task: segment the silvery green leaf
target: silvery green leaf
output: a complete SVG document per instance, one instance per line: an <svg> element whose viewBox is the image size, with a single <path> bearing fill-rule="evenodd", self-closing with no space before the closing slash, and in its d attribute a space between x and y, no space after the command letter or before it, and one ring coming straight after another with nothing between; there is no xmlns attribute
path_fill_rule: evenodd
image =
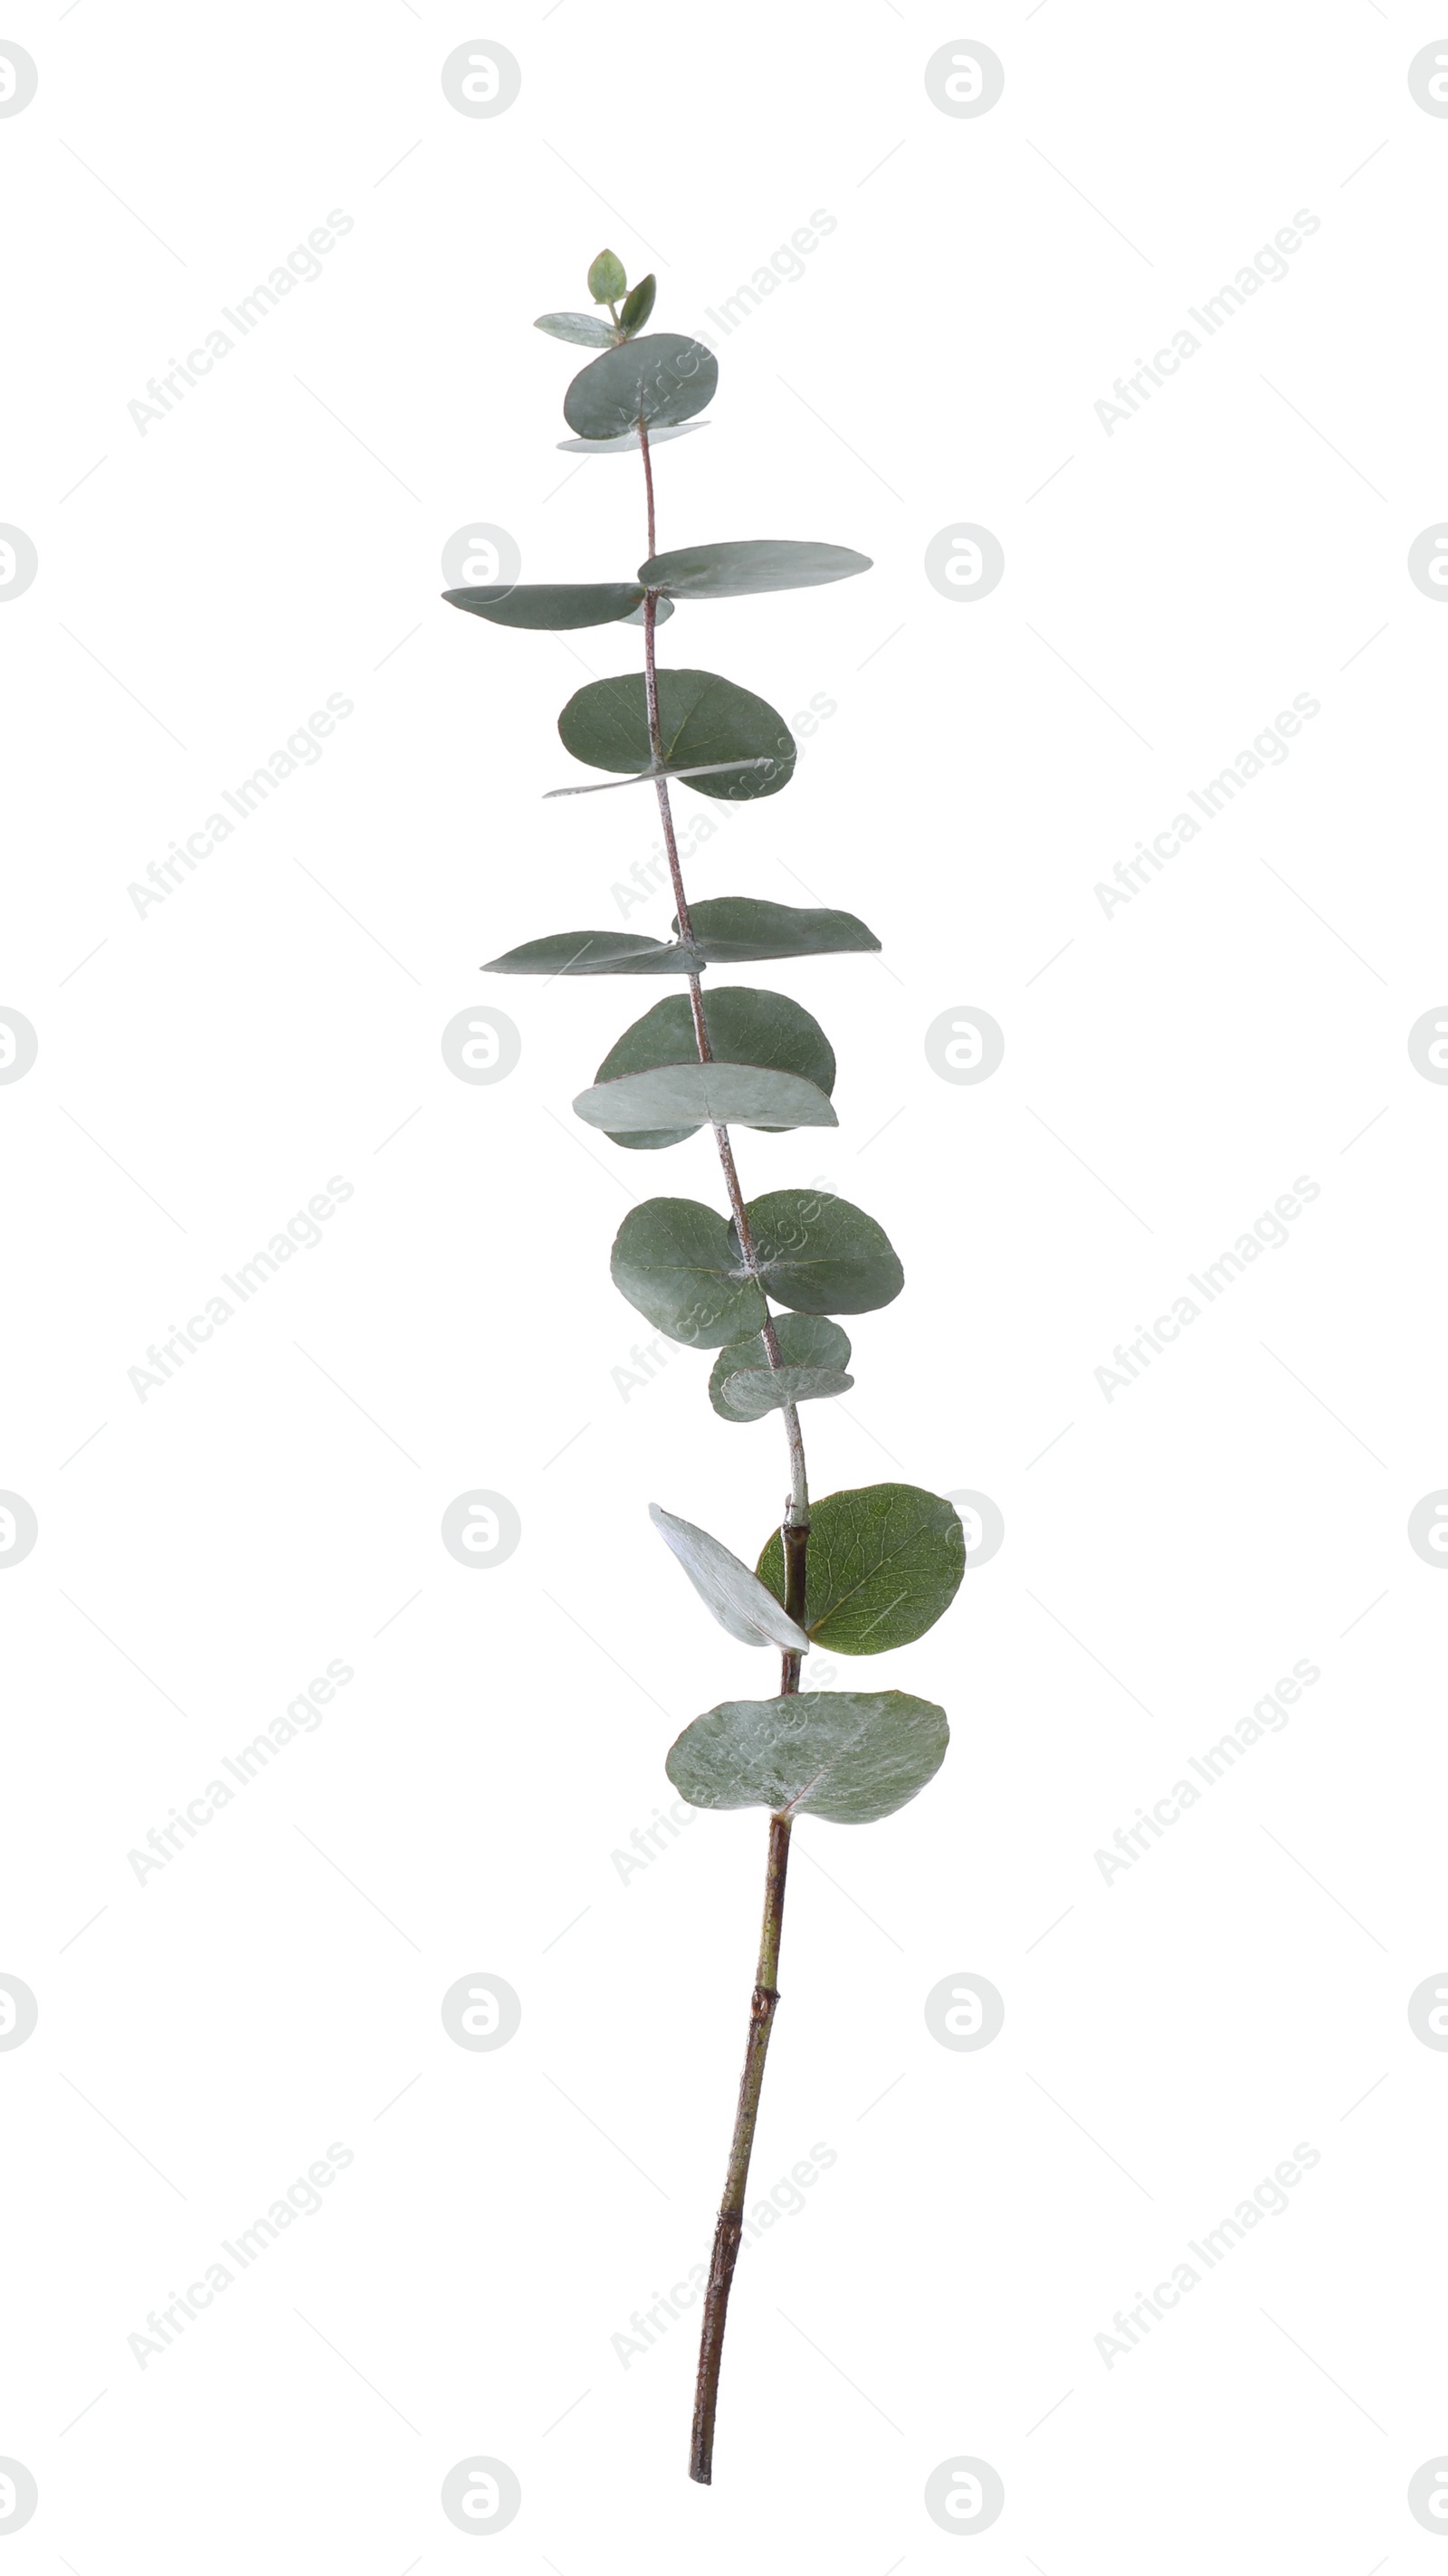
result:
<svg viewBox="0 0 1448 2576"><path fill-rule="evenodd" d="M576 629L624 620L643 604L641 591L635 582L563 585L493 585L458 588L441 594L448 603L506 627L549 630Z"/></svg>
<svg viewBox="0 0 1448 2576"><path fill-rule="evenodd" d="M814 1691L756 1701L725 1702L694 1721L675 1742L665 1762L669 1780L691 1805L714 1810L759 1806L776 1813L813 1814L834 1822L859 1823L886 1817L911 1800L939 1769L950 1741L945 1711L935 1704L897 1691L864 1694Z"/></svg>
<svg viewBox="0 0 1448 2576"><path fill-rule="evenodd" d="M614 1134L645 1133L683 1124L741 1125L768 1130L835 1126L839 1123L829 1100L814 1084L797 1075L753 1066L698 1061L631 1073L590 1087L576 1097L572 1107L585 1122Z"/></svg>
<svg viewBox="0 0 1448 2576"><path fill-rule="evenodd" d="M619 931L579 931L551 934L528 942L487 963L482 971L555 977L609 974L685 974L697 971L707 962L698 950Z"/></svg>
<svg viewBox="0 0 1448 2576"><path fill-rule="evenodd" d="M565 419L573 433L592 442L636 432L641 421L651 432L655 423L666 426L685 422L704 409L716 390L719 372L714 357L700 342L674 334L649 334L604 352L571 381L564 398Z"/></svg>
<svg viewBox="0 0 1448 2576"><path fill-rule="evenodd" d="M903 1267L878 1223L851 1203L820 1190L780 1190L748 1202L747 1213L762 1286L768 1296L790 1308L821 1316L867 1312L892 1302L904 1285Z"/></svg>
<svg viewBox="0 0 1448 2576"><path fill-rule="evenodd" d="M856 916L837 910L796 907L738 896L707 899L690 906L696 944L715 963L730 964L806 955L879 950L881 943Z"/></svg>
<svg viewBox="0 0 1448 2576"><path fill-rule="evenodd" d="M712 1054L721 1063L764 1066L800 1075L827 1096L835 1080L835 1053L814 1017L788 996L755 988L725 986L703 994L701 1006ZM681 993L656 1004L623 1034L598 1068L594 1081L599 1085L658 1066L697 1064L698 1050L690 999ZM635 1149L654 1150L683 1140L704 1122L691 1122L648 1131L608 1131L617 1143Z"/></svg>
<svg viewBox="0 0 1448 2576"><path fill-rule="evenodd" d="M757 540L718 543L675 550L646 560L638 574L645 587L662 589L679 598L726 598L826 584L870 570L871 559L849 548L810 542Z"/></svg>
<svg viewBox="0 0 1448 2576"><path fill-rule="evenodd" d="M594 315L575 312L555 312L537 318L534 327L559 340L595 349L611 348L615 343L615 334L611 324Z"/></svg>
<svg viewBox="0 0 1448 2576"><path fill-rule="evenodd" d="M692 1348L717 1348L760 1329L767 1313L766 1300L743 1266L732 1226L707 1206L689 1200L658 1198L635 1207L623 1221L611 1253L611 1274L621 1293L659 1329Z"/></svg>
<svg viewBox="0 0 1448 2576"><path fill-rule="evenodd" d="M774 1318L774 1333L783 1366L777 1371L771 1368L761 1332L722 1349L713 1366L708 1389L712 1406L724 1420L736 1422L757 1420L786 1403L833 1396L849 1391L855 1381L846 1373L852 1353L849 1338L838 1324L827 1318L790 1312Z"/></svg>
<svg viewBox="0 0 1448 2576"><path fill-rule="evenodd" d="M650 1504L651 1519L718 1623L739 1642L793 1652L807 1650L809 1640L750 1569L707 1532Z"/></svg>
<svg viewBox="0 0 1448 2576"><path fill-rule="evenodd" d="M792 777L797 747L782 717L766 701L715 674L701 671L660 669L657 674L659 732L665 768L674 773L724 766L728 773L717 777L700 774L689 781L701 793L741 802L777 793ZM568 702L557 721L564 748L583 763L604 770L642 775L654 771L643 672L585 684Z"/></svg>
<svg viewBox="0 0 1448 2576"><path fill-rule="evenodd" d="M655 768L604 781L544 792L544 802L563 797L606 792L647 783L657 779L692 783L703 777L750 770L772 769L774 765L767 756L727 761Z"/></svg>
<svg viewBox="0 0 1448 2576"><path fill-rule="evenodd" d="M577 437L555 442L560 451L596 455L619 454L638 452L641 442L635 427L620 435L598 439ZM673 425L649 424L649 443L651 449L664 442L710 426L708 422L696 419Z"/></svg>
<svg viewBox="0 0 1448 2576"><path fill-rule="evenodd" d="M959 1590L965 1563L963 1529L954 1507L945 1499L901 1482L839 1492L812 1502L807 1556L805 1624L816 1642L846 1654L883 1652L914 1641L939 1619ZM760 1577L782 1602L784 1590L783 1551L776 1532L765 1545L757 1566Z"/></svg>
<svg viewBox="0 0 1448 2576"><path fill-rule="evenodd" d="M855 1381L847 1372L809 1367L785 1367L775 1372L766 1363L761 1367L733 1372L728 1378L715 1408L725 1419L742 1422L762 1419L772 1411L808 1400L833 1398L850 1391Z"/></svg>

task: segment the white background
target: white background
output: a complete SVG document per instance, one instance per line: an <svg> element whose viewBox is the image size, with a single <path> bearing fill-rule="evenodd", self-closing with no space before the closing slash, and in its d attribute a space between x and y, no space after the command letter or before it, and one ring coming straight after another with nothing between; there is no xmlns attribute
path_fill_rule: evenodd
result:
<svg viewBox="0 0 1448 2576"><path fill-rule="evenodd" d="M511 2464L524 2508L488 2545L502 2569L830 2567L1037 2570L1432 2566L1406 2481L1448 2446L1441 2214L1446 2063L1410 2034L1406 1997L1443 1965L1441 1587L1405 1536L1411 1506L1444 1484L1442 1092L1409 1064L1407 1029L1445 997L1440 728L1448 618L1407 579L1409 543L1446 514L1441 343L1445 123L1412 103L1405 70L1441 24L1404 0L981 8L454 9L429 0L220 11L12 8L40 90L0 131L9 377L1 516L34 540L39 576L0 616L10 832L3 1003L39 1031L35 1069L3 1091L8 1362L0 1484L30 1500L40 1540L6 1575L3 1967L39 1997L35 2035L0 2061L7 2149L3 2451L39 2482L16 2570L470 2567L438 2488L473 2453ZM573 353L533 332L605 243L660 278L657 327L709 331L722 371L709 429L659 452L660 542L800 535L862 548L876 569L840 589L682 610L661 645L795 710L833 698L787 795L725 818L689 885L859 911L884 953L758 970L818 1013L840 1052L837 1134L738 1140L747 1191L822 1177L886 1225L908 1273L900 1302L854 1326L856 1394L806 1416L815 1491L891 1477L995 1498L1007 1540L923 1641L843 1676L941 1698L955 1739L936 1785L874 1829L799 1828L755 2176L761 2196L819 2141L837 2160L739 2264L711 2491L685 2478L696 2310L625 2364L612 2339L709 2251L754 1966L764 1819L703 1816L626 1884L612 1858L663 1800L666 1746L693 1714L774 1674L710 1625L646 1524L655 1498L754 1556L783 1491L778 1428L721 1424L691 1353L620 1390L642 1323L609 1285L607 1248L632 1196L721 1193L705 1138L647 1166L581 1130L567 1103L657 986L482 982L479 960L545 930L621 926L615 887L656 839L642 796L541 803L575 777L553 723L583 676L637 665L634 630L511 636L442 607L441 548L473 519L509 530L529 579L626 577L645 552L638 465L556 453ZM144 1885L126 1857L335 1658L356 1674L315 1729ZM1303 1658L1322 1678L1212 1795L1108 1885L1092 1856ZM127 1372L336 1174L354 1196L225 1329L142 1403ZM336 2140L355 2161L272 2248L144 2370L126 2340ZM144 916L126 891L334 693L354 702L320 757ZM1108 438L1093 406L1303 208L1321 228L1171 382ZM1304 1174L1321 1195L1177 1343L1109 1404L1093 1373ZM1303 692L1321 712L1197 842L1109 916L1093 890ZM1304 2140L1321 2162L1149 2336L1108 2370L1094 2339ZM336 208L354 228L216 370L142 436L126 407ZM474 1486L510 1497L524 1534L508 1564L468 1572L440 1544L444 1506ZM961 2453L997 2467L1007 2508L989 2533L947 2535L925 2513L926 2476ZM494 1089L448 1072L440 1031L480 999L517 1021L522 1063ZM977 121L930 103L926 58L962 31L1001 55L1005 96ZM989 599L944 599L923 575L929 540L962 520L996 532L1007 573ZM1006 2027L980 2055L937 2046L922 2001L957 1970L1000 1986ZM443 57L481 32L522 64L517 104L472 121L443 97ZM517 1988L523 2027L497 2054L453 2045L439 2000L474 1969ZM1007 1053L980 1088L937 1079L923 1032L953 1005L992 1012ZM837 228L727 336L706 317L820 209Z"/></svg>

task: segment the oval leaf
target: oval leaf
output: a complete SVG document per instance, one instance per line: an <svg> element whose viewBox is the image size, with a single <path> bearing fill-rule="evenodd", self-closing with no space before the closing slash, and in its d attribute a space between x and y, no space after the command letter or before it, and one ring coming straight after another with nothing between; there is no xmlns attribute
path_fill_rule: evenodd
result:
<svg viewBox="0 0 1448 2576"><path fill-rule="evenodd" d="M637 452L641 444L637 428L613 437L600 439L570 438L555 443L561 452L604 455ZM700 420L691 420L670 427L654 423L649 426L650 447L708 427L710 423Z"/></svg>
<svg viewBox="0 0 1448 2576"><path fill-rule="evenodd" d="M485 965L482 971L555 977L609 974L668 974L696 972L707 962L698 950L618 931L553 933L526 943Z"/></svg>
<svg viewBox="0 0 1448 2576"><path fill-rule="evenodd" d="M737 1124L769 1130L839 1125L831 1103L816 1086L797 1075L757 1067L698 1061L691 1065L662 1066L591 1086L573 1100L574 1110L586 1123L614 1134L657 1132L672 1125Z"/></svg>
<svg viewBox="0 0 1448 2576"><path fill-rule="evenodd" d="M620 311L619 328L626 336L631 337L641 329L651 314L656 296L656 278L651 272L628 293Z"/></svg>
<svg viewBox="0 0 1448 2576"><path fill-rule="evenodd" d="M746 1644L775 1647L784 1652L807 1652L809 1640L757 1577L720 1542L701 1529L650 1504L650 1519L684 1568L699 1595L726 1633Z"/></svg>
<svg viewBox="0 0 1448 2576"><path fill-rule="evenodd" d="M718 362L699 342L673 334L650 334L606 351L572 380L563 403L569 429L590 442L636 433L641 420L647 428L685 423L705 408L717 388Z"/></svg>
<svg viewBox="0 0 1448 2576"><path fill-rule="evenodd" d="M905 1283L902 1267L883 1231L874 1220L850 1203L821 1191L780 1190L748 1202L747 1213L763 1288L777 1303L815 1315L868 1312L892 1302Z"/></svg>
<svg viewBox="0 0 1448 2576"><path fill-rule="evenodd" d="M736 1422L759 1419L782 1404L847 1392L854 1382L846 1373L852 1350L847 1336L838 1324L825 1318L790 1313L775 1318L774 1329L783 1367L777 1372L771 1368L761 1333L725 1347L714 1364L708 1387L711 1404L723 1419Z"/></svg>
<svg viewBox="0 0 1448 2576"><path fill-rule="evenodd" d="M842 911L793 907L758 899L735 896L703 900L690 908L696 946L714 963L728 964L805 955L879 950L881 943L857 917Z"/></svg>
<svg viewBox="0 0 1448 2576"><path fill-rule="evenodd" d="M907 1484L888 1483L838 1493L811 1504L806 1567L805 1625L816 1642L846 1654L877 1653L912 1642L936 1622L955 1596L964 1572L964 1538L960 1519L950 1502ZM781 1602L785 1591L782 1551L777 1532L763 1549L758 1574Z"/></svg>
<svg viewBox="0 0 1448 2576"><path fill-rule="evenodd" d="M761 1329L767 1310L762 1292L743 1270L732 1226L702 1203L663 1198L643 1202L625 1218L611 1252L611 1271L616 1285L633 1306L673 1339L691 1347L715 1348Z"/></svg>
<svg viewBox="0 0 1448 2576"><path fill-rule="evenodd" d="M686 781L699 793L739 802L777 793L792 776L797 747L782 717L762 699L711 672L658 670L657 683L660 738L665 766L672 772L706 764L761 760L764 765ZM644 776L654 769L642 672L587 684L568 701L557 722L565 748L579 761L609 771Z"/></svg>
<svg viewBox="0 0 1448 2576"><path fill-rule="evenodd" d="M639 569L639 579L648 588L660 588L680 598L726 598L826 584L870 570L872 559L849 548L810 542L757 540L700 545L649 558Z"/></svg>
<svg viewBox="0 0 1448 2576"><path fill-rule="evenodd" d="M944 1709L898 1690L880 1693L807 1692L765 1700L725 1702L693 1722L677 1739L666 1760L667 1777L692 1806L716 1810L758 1806L845 1823L873 1822L896 1811L916 1795L940 1769L950 1738Z"/></svg>
<svg viewBox="0 0 1448 2576"><path fill-rule="evenodd" d="M835 1056L823 1031L811 1015L787 996L753 988L723 987L708 994L701 1005L714 1058L723 1064L764 1066L800 1075L828 1096L835 1080ZM690 1000L679 994L659 1003L626 1031L598 1068L595 1079L599 1085L655 1066L697 1064L698 1052ZM619 1144L636 1149L657 1149L685 1139L702 1121L643 1132L608 1131Z"/></svg>
<svg viewBox="0 0 1448 2576"><path fill-rule="evenodd" d="M642 593L635 583L609 583L580 585L495 585L454 589L441 594L448 603L506 627L553 630L575 629L623 620L642 607Z"/></svg>
<svg viewBox="0 0 1448 2576"><path fill-rule="evenodd" d="M603 349L615 346L615 334L611 324L594 315L577 312L555 312L537 318L534 327L559 340L595 349Z"/></svg>
<svg viewBox="0 0 1448 2576"><path fill-rule="evenodd" d="M761 1368L736 1372L727 1380L727 1397L715 1406L724 1418L735 1421L755 1421L788 1404L798 1405L801 1401L838 1397L853 1388L854 1377L842 1371L790 1366L774 1372L767 1363Z"/></svg>
<svg viewBox="0 0 1448 2576"><path fill-rule="evenodd" d="M595 302L613 304L624 294L626 287L626 273L623 264L611 250L606 249L598 255L589 268L587 282L589 291Z"/></svg>

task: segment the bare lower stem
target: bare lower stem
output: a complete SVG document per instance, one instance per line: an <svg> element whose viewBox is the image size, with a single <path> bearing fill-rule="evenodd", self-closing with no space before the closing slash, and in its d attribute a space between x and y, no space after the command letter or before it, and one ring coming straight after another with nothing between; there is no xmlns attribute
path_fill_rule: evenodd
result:
<svg viewBox="0 0 1448 2576"><path fill-rule="evenodd" d="M689 2474L697 2483L711 2483L713 2439L727 2307L742 2233L745 2195L766 2057L778 1998L777 1976L791 1824L788 1816L771 1817L764 1911L757 1975L751 2002L749 2032L725 2187L717 2222L704 2301Z"/></svg>
<svg viewBox="0 0 1448 2576"><path fill-rule="evenodd" d="M777 1981L791 1825L788 1812L771 1816L761 1940L737 2110L704 2301L689 2473L696 2482L711 2483L714 2428L728 2303L742 2232L744 2204L766 2059L778 1995ZM786 1612L804 1624L809 1507L805 1455L797 1407L789 1403L781 1408L790 1457L791 1489L782 1526ZM714 1134L743 1264L763 1293L761 1270L727 1127L716 1123ZM665 767L658 704L655 644L658 592L650 590L644 602L645 694L651 757L657 774ZM655 782L680 938L687 945L694 935L679 860L666 777L656 774ZM698 973L688 977L691 1015L700 1062L713 1061ZM647 494L649 555L656 553L653 478L647 428L638 423ZM766 1300L762 1337L771 1370L779 1371L783 1364L776 1328ZM798 1693L802 1655L788 1652L782 1656L781 1696Z"/></svg>

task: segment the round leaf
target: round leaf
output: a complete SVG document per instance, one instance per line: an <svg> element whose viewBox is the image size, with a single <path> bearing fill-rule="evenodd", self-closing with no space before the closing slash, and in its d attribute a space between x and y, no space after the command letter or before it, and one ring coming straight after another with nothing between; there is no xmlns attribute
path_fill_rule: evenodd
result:
<svg viewBox="0 0 1448 2576"><path fill-rule="evenodd" d="M778 1372L771 1368L761 1333L725 1347L714 1364L708 1387L711 1404L724 1420L736 1422L757 1420L786 1403L846 1393L855 1381L846 1373L851 1354L850 1340L838 1324L826 1318L787 1313L775 1318L775 1335L783 1366Z"/></svg>
<svg viewBox="0 0 1448 2576"><path fill-rule="evenodd" d="M807 1652L809 1640L755 1574L709 1533L650 1504L650 1516L657 1530L684 1568L700 1597L726 1632L743 1643L791 1652Z"/></svg>
<svg viewBox="0 0 1448 2576"><path fill-rule="evenodd" d="M709 992L701 1005L714 1058L730 1064L766 1066L800 1075L828 1096L835 1080L835 1055L823 1031L811 1015L785 995L752 988L724 987ZM626 1031L599 1066L595 1078L598 1085L657 1066L697 1063L698 1049L689 997L678 994L658 1004ZM702 1121L652 1131L622 1133L609 1129L617 1142L630 1148L654 1149L684 1140Z"/></svg>
<svg viewBox="0 0 1448 2576"><path fill-rule="evenodd" d="M964 1538L960 1519L950 1502L907 1484L887 1483L838 1493L811 1503L807 1552L805 1625L814 1641L846 1654L872 1654L910 1643L932 1626L953 1600L964 1571ZM758 1574L782 1603L785 1587L782 1551L777 1532L763 1549Z"/></svg>
<svg viewBox="0 0 1448 2576"><path fill-rule="evenodd" d="M712 673L690 670L658 670L657 681L660 736L665 768L674 771L705 764L761 760L766 764L687 781L698 793L743 802L778 792L792 776L797 747L782 717L761 698ZM643 776L654 769L642 672L587 684L570 699L557 720L564 747L580 762L610 771Z"/></svg>
<svg viewBox="0 0 1448 2576"><path fill-rule="evenodd" d="M870 570L871 559L851 549L813 542L759 540L718 543L677 550L647 559L638 576L647 588L661 588L680 598L726 598L826 584Z"/></svg>
<svg viewBox="0 0 1448 2576"><path fill-rule="evenodd" d="M786 1368L776 1372L767 1367L737 1373L728 1380L728 1400L716 1407L728 1420L750 1421L764 1418L769 1412L810 1399L834 1398L852 1389L854 1377L844 1372L807 1368Z"/></svg>
<svg viewBox="0 0 1448 2576"><path fill-rule="evenodd" d="M573 379L564 398L564 415L571 430L591 442L637 432L640 420L649 428L685 423L705 408L717 388L718 370L714 356L697 341L674 334L649 334L607 351Z"/></svg>
<svg viewBox="0 0 1448 2576"><path fill-rule="evenodd" d="M695 943L712 962L728 964L804 955L879 950L881 943L857 917L841 911L795 907L738 896L707 899L690 907Z"/></svg>
<svg viewBox="0 0 1448 2576"><path fill-rule="evenodd" d="M757 1067L697 1061L634 1073L589 1088L575 1097L573 1107L582 1120L613 1135L657 1133L685 1121L690 1128L707 1122L720 1126L736 1124L769 1130L837 1126L838 1121L828 1099L816 1086L797 1075Z"/></svg>
<svg viewBox="0 0 1448 2576"><path fill-rule="evenodd" d="M594 315L575 312L555 312L537 318L534 327L559 340L595 349L603 349L615 346L615 334L611 324Z"/></svg>
<svg viewBox="0 0 1448 2576"><path fill-rule="evenodd" d="M721 1704L688 1726L672 1746L665 1765L669 1779L690 1805L717 1810L757 1806L844 1823L869 1822L893 1813L917 1794L941 1767L950 1737L944 1710L904 1692L840 1693L822 1691Z"/></svg>
<svg viewBox="0 0 1448 2576"><path fill-rule="evenodd" d="M748 1202L747 1213L764 1291L779 1304L815 1315L853 1314L872 1310L892 1302L903 1286L904 1273L887 1237L875 1221L852 1204L822 1191L780 1190Z"/></svg>
<svg viewBox="0 0 1448 2576"><path fill-rule="evenodd" d="M579 931L551 934L526 943L485 965L483 971L552 977L609 974L670 974L696 971L707 962L697 950L620 931Z"/></svg>
<svg viewBox="0 0 1448 2576"><path fill-rule="evenodd" d="M715 1348L761 1328L767 1309L760 1290L743 1269L732 1227L705 1205L685 1200L660 1198L642 1203L625 1218L613 1247L610 1267L616 1285L633 1306L673 1339L690 1347Z"/></svg>
<svg viewBox="0 0 1448 2576"><path fill-rule="evenodd" d="M575 629L624 620L641 607L643 594L633 582L577 585L493 585L450 590L441 595L448 603L506 627L554 630Z"/></svg>

